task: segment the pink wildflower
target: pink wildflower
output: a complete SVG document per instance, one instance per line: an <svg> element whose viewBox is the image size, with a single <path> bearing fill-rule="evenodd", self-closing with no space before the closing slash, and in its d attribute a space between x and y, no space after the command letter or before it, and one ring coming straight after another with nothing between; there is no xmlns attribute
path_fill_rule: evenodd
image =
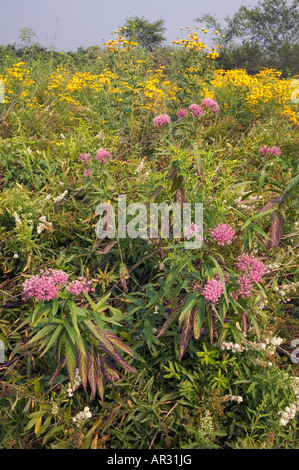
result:
<svg viewBox="0 0 299 470"><path fill-rule="evenodd" d="M219 280L213 279L209 280L208 280L205 286L202 291L202 295L206 298L205 299L213 303L216 303L224 292L224 288L222 283Z"/></svg>
<svg viewBox="0 0 299 470"><path fill-rule="evenodd" d="M91 155L89 154L83 153L79 155L78 160L85 164L88 163L89 159L90 161Z"/></svg>
<svg viewBox="0 0 299 470"><path fill-rule="evenodd" d="M59 286L65 283L68 278L67 274L60 270L50 269L46 271L41 271L41 275L35 275L25 281L23 285L23 293L25 299L36 298L40 301L48 301L57 297L58 293Z"/></svg>
<svg viewBox="0 0 299 470"><path fill-rule="evenodd" d="M192 114L194 118L197 118L205 114L205 112L203 108L199 105L194 103L189 106L189 110L191 114Z"/></svg>
<svg viewBox="0 0 299 470"><path fill-rule="evenodd" d="M263 156L267 156L269 153L273 155L279 155L281 154L281 150L278 146L268 147L265 145L259 149L259 154L260 152Z"/></svg>
<svg viewBox="0 0 299 470"><path fill-rule="evenodd" d="M98 150L95 156L99 163L104 163L112 157L111 153L102 149Z"/></svg>
<svg viewBox="0 0 299 470"><path fill-rule="evenodd" d="M190 226L188 227L184 227L184 234L187 240L195 236L195 238L200 238L200 227L192 222Z"/></svg>
<svg viewBox="0 0 299 470"><path fill-rule="evenodd" d="M220 223L216 225L216 227L212 230L211 231L211 235L214 241L218 243L221 246L230 245L235 238L236 238L235 233L235 232L230 225Z"/></svg>
<svg viewBox="0 0 299 470"><path fill-rule="evenodd" d="M91 175L91 171L88 169L86 169L83 174L84 174L85 177L89 177Z"/></svg>
<svg viewBox="0 0 299 470"><path fill-rule="evenodd" d="M163 114L158 116L153 119L153 124L154 122L155 127L162 127L164 123L165 124L169 124L171 120L171 119L167 114Z"/></svg>
<svg viewBox="0 0 299 470"><path fill-rule="evenodd" d="M57 285L63 285L68 280L69 276L68 274L61 270L57 270L50 268L49 269L45 271L41 271L41 273L45 272L45 275L52 277L52 278Z"/></svg>
<svg viewBox="0 0 299 470"><path fill-rule="evenodd" d="M87 279L83 277L81 277L77 280L75 280L69 283L66 287L67 291L68 291L74 295L79 295L82 293L87 294L91 289L91 287L92 281L87 281Z"/></svg>
<svg viewBox="0 0 299 470"><path fill-rule="evenodd" d="M188 112L188 110L184 108L180 109L179 109L176 114L178 118L185 118L187 116Z"/></svg>
<svg viewBox="0 0 299 470"><path fill-rule="evenodd" d="M240 286L240 294L242 298L249 297L253 288L254 282L260 282L263 276L268 272L268 268L264 264L263 262L258 260L256 257L243 254L238 257L237 262L237 268L246 273L238 279L238 283Z"/></svg>
<svg viewBox="0 0 299 470"><path fill-rule="evenodd" d="M214 100L210 98L204 98L202 101L202 106L206 106L209 107L210 111L215 114L217 114L220 112L220 108L217 102Z"/></svg>

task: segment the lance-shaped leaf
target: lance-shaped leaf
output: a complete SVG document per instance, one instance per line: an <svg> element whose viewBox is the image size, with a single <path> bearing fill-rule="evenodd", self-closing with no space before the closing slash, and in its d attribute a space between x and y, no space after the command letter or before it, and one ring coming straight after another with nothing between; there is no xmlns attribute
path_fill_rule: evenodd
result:
<svg viewBox="0 0 299 470"><path fill-rule="evenodd" d="M291 180L288 184L286 188L286 191L288 191L294 187L298 186L299 184L299 175L296 175L295 177L291 179Z"/></svg>
<svg viewBox="0 0 299 470"><path fill-rule="evenodd" d="M71 339L69 337L67 333L65 336L65 346L66 360L67 368L69 376L72 389L74 388L74 381L77 362L77 353L76 348L73 343Z"/></svg>
<svg viewBox="0 0 299 470"><path fill-rule="evenodd" d="M50 332L51 334L55 328L55 325L51 324L44 327L40 330L38 332L34 337L29 340L28 344L31 344L46 336L49 336Z"/></svg>
<svg viewBox="0 0 299 470"><path fill-rule="evenodd" d="M181 360L187 350L191 335L191 333L193 325L193 319L194 315L193 310L193 308L185 318L183 322L181 334L180 345L180 360Z"/></svg>
<svg viewBox="0 0 299 470"><path fill-rule="evenodd" d="M270 229L269 236L270 239L268 243L266 252L268 252L269 251L271 247L277 247L279 244L283 234L284 226L284 219L280 212L276 212L272 217L272 225Z"/></svg>
<svg viewBox="0 0 299 470"><path fill-rule="evenodd" d="M109 337L106 337L101 329L91 321L87 320L86 322L85 320L85 324L98 340L100 344L100 347L105 348L105 350L108 354L113 355L114 349L115 349L113 345L108 338Z"/></svg>
<svg viewBox="0 0 299 470"><path fill-rule="evenodd" d="M97 387L99 392L100 398L103 402L104 398L105 380L105 371L103 361L100 355L98 355L98 366L99 364L97 383Z"/></svg>
<svg viewBox="0 0 299 470"><path fill-rule="evenodd" d="M130 278L129 277L128 269L124 263L121 263L119 268L120 280L123 287L125 293L128 293L128 289L126 283L126 279Z"/></svg>
<svg viewBox="0 0 299 470"><path fill-rule="evenodd" d="M276 197L266 203L266 205L262 208L260 212L264 212L267 211L272 208L272 206L276 204L281 198L279 195L278 197Z"/></svg>
<svg viewBox="0 0 299 470"><path fill-rule="evenodd" d="M114 241L110 242L105 246L103 250L99 251L100 254L105 254L109 252L117 242L118 241Z"/></svg>
<svg viewBox="0 0 299 470"><path fill-rule="evenodd" d="M93 398L95 397L97 385L98 378L98 374L99 366L97 358L97 354L91 351L88 353L87 366L87 375L91 390Z"/></svg>
<svg viewBox="0 0 299 470"><path fill-rule="evenodd" d="M251 321L256 331L257 335L258 341L260 341L260 329L257 321L254 315L252 313L250 317L250 323Z"/></svg>
<svg viewBox="0 0 299 470"><path fill-rule="evenodd" d="M88 361L86 353L85 356L79 349L78 354L78 365L81 382L85 391L87 391L88 375Z"/></svg>
<svg viewBox="0 0 299 470"><path fill-rule="evenodd" d="M203 322L205 313L205 300L203 296L201 296L198 302L197 306L193 307L194 312L192 313L194 314L193 319L193 331L194 337L195 339L199 339Z"/></svg>
<svg viewBox="0 0 299 470"><path fill-rule="evenodd" d="M40 358L47 352L56 341L60 334L63 328L62 325L59 325L54 331L53 335L52 336L48 342L46 348L45 348L40 356ZM40 348L39 348L40 350L42 349Z"/></svg>
<svg viewBox="0 0 299 470"><path fill-rule="evenodd" d="M103 347L102 346L102 350L108 354L112 359L120 365L126 370L131 373L137 373L136 369L130 365L114 347L112 352L105 349L107 348Z"/></svg>
<svg viewBox="0 0 299 470"><path fill-rule="evenodd" d="M108 330L103 330L103 335L104 333L105 337L109 339L109 340L112 344L126 353L130 355L134 358L136 358L134 355L133 351L124 343L118 338L115 334Z"/></svg>
<svg viewBox="0 0 299 470"><path fill-rule="evenodd" d="M181 323L185 318L194 306L198 301L198 295L196 294L186 295L186 301L180 314L178 322Z"/></svg>
<svg viewBox="0 0 299 470"><path fill-rule="evenodd" d="M119 379L119 375L117 370L114 366L111 360L107 357L106 356L103 360L103 364L105 375L110 381L114 382L114 381Z"/></svg>
<svg viewBox="0 0 299 470"><path fill-rule="evenodd" d="M87 326L97 339L98 339L100 348L104 351L113 359L119 364L123 366L126 370L132 373L137 373L137 371L131 366L127 363L121 355L116 349L110 341L103 333L99 328L90 321L85 321L86 326Z"/></svg>
<svg viewBox="0 0 299 470"><path fill-rule="evenodd" d="M170 326L177 318L179 315L179 311L180 303L179 303L171 310L170 308L166 308L165 311L170 313L169 317L167 319L163 325L160 331L157 336L157 338L158 338L164 334L165 332Z"/></svg>
<svg viewBox="0 0 299 470"><path fill-rule="evenodd" d="M213 340L214 331L213 318L213 313L208 311L208 325L209 329L210 341L211 346L213 346Z"/></svg>

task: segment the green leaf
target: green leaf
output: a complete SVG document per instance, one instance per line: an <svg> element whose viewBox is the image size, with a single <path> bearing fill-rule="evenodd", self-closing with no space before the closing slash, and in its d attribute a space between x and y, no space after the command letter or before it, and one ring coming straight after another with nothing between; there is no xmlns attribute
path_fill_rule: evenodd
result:
<svg viewBox="0 0 299 470"><path fill-rule="evenodd" d="M286 188L286 191L288 191L294 187L298 185L299 185L299 175L295 176L295 177L291 179Z"/></svg>
<svg viewBox="0 0 299 470"><path fill-rule="evenodd" d="M52 312L51 312L53 316L55 316L57 312L59 307L58 298L54 298L52 301Z"/></svg>
<svg viewBox="0 0 299 470"><path fill-rule="evenodd" d="M178 319L179 323L181 323L198 301L198 295L196 294L192 294L186 297L186 299L187 299Z"/></svg>
<svg viewBox="0 0 299 470"><path fill-rule="evenodd" d="M77 307L74 302L75 301L69 300L68 299L68 303L70 310L71 315L72 323L75 329L78 334L79 335L80 335L79 328L78 329L77 311Z"/></svg>
<svg viewBox="0 0 299 470"><path fill-rule="evenodd" d="M82 353L80 350L78 353L78 365L81 382L85 391L87 390L88 373L87 370L87 355Z"/></svg>
<svg viewBox="0 0 299 470"><path fill-rule="evenodd" d="M96 391L98 379L99 366L96 353L89 352L88 357L88 361L87 365L88 371L87 373L90 386L93 398L95 398Z"/></svg>
<svg viewBox="0 0 299 470"><path fill-rule="evenodd" d="M266 166L265 164L261 172L261 174L259 179L259 183L257 196L259 197L264 183L265 182L266 174L266 169L268 165L267 163Z"/></svg>
<svg viewBox="0 0 299 470"><path fill-rule="evenodd" d="M43 446L47 443L49 439L56 435L60 433L63 435L64 427L65 426L62 425L58 426L54 426L44 437L42 443Z"/></svg>
<svg viewBox="0 0 299 470"><path fill-rule="evenodd" d="M103 361L103 365L105 374L108 379L113 382L119 379L119 375L116 368L114 366L112 362L109 358L105 357L105 358Z"/></svg>
<svg viewBox="0 0 299 470"><path fill-rule="evenodd" d="M104 335L108 338L113 345L135 358L135 356L131 349L124 343L113 333L107 330L103 330Z"/></svg>
<svg viewBox="0 0 299 470"><path fill-rule="evenodd" d="M63 328L62 325L59 325L55 330L46 347L40 356L41 357L48 351L57 339Z"/></svg>
<svg viewBox="0 0 299 470"><path fill-rule="evenodd" d="M180 360L181 360L187 350L191 335L191 332L193 324L193 309L185 318L183 322L181 335L180 344Z"/></svg>
<svg viewBox="0 0 299 470"><path fill-rule="evenodd" d="M126 266L122 261L119 268L120 280L122 285L125 293L128 293L128 289L126 284L126 280L129 278L129 274L128 270Z"/></svg>
<svg viewBox="0 0 299 470"><path fill-rule="evenodd" d="M99 366L97 382L97 387L99 392L100 398L103 402L104 398L105 380L105 375L103 361L101 357L102 356L98 356Z"/></svg>
<svg viewBox="0 0 299 470"><path fill-rule="evenodd" d="M179 305L175 305L177 306L172 311L168 308L165 309L166 312L171 312L167 319L163 325L160 331L157 336L158 338L164 334L165 332L176 319L179 315Z"/></svg>
<svg viewBox="0 0 299 470"><path fill-rule="evenodd" d="M77 362L77 352L75 347L72 341L67 334L65 337L65 345L66 363L69 376L72 389L73 387L74 389L74 381Z"/></svg>
<svg viewBox="0 0 299 470"><path fill-rule="evenodd" d="M269 237L257 224L253 223L252 226L253 229L262 235L265 239L269 239Z"/></svg>
<svg viewBox="0 0 299 470"><path fill-rule="evenodd" d="M205 300L203 296L202 295L199 299L197 306L197 311L198 312L194 311L194 337L195 339L199 339L202 326L204 318L205 312Z"/></svg>
<svg viewBox="0 0 299 470"><path fill-rule="evenodd" d="M152 342L153 338L152 333L152 328L150 322L148 318L145 318L144 323L144 333L147 343L150 349Z"/></svg>
<svg viewBox="0 0 299 470"><path fill-rule="evenodd" d="M52 325L48 325L42 328L34 337L30 339L29 344L31 344L46 336L50 333L52 332L55 327L55 325L51 324Z"/></svg>
<svg viewBox="0 0 299 470"><path fill-rule="evenodd" d="M65 321L64 324L64 326L70 338L74 345L76 344L76 338L78 335L76 331L71 324L67 321Z"/></svg>

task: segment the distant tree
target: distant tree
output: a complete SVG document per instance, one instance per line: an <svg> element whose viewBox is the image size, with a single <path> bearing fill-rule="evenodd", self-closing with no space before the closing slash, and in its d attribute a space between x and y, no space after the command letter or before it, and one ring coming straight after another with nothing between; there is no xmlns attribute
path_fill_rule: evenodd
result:
<svg viewBox="0 0 299 470"><path fill-rule="evenodd" d="M33 42L33 38L37 37L33 29L25 27L20 30L21 35L20 33L19 38L22 44L27 48L37 43L35 43Z"/></svg>
<svg viewBox="0 0 299 470"><path fill-rule="evenodd" d="M135 16L126 20L125 26L120 27L123 35L128 39L139 43L141 47L151 51L156 47L161 46L165 39L163 34L166 29L164 26L165 20L159 19L153 22L149 22L144 16L140 17Z"/></svg>
<svg viewBox="0 0 299 470"><path fill-rule="evenodd" d="M283 47L298 44L299 38L299 0L294 0L291 5L288 5L286 0L265 0L250 8L242 6L236 14L231 18L225 18L227 25L225 29L225 42L227 43L236 39L240 40L244 43L259 44L269 53L275 52Z"/></svg>
<svg viewBox="0 0 299 470"><path fill-rule="evenodd" d="M274 67L283 71L285 75L298 73L299 69L298 62L299 44L299 0L295 0L289 5L286 0L263 0L253 7L249 7L241 6L237 13L231 18L229 17L224 18L226 26L222 27L215 17L208 14L202 16L194 21L202 22L208 27L212 27L217 29L222 33L219 35L220 43L223 48L220 60L225 58L227 68L241 66L247 63L247 69L258 71L263 67Z"/></svg>
<svg viewBox="0 0 299 470"><path fill-rule="evenodd" d="M221 29L221 25L215 15L208 14L204 14L197 18L193 21L205 24L206 27L209 28L213 28L216 30L220 31Z"/></svg>

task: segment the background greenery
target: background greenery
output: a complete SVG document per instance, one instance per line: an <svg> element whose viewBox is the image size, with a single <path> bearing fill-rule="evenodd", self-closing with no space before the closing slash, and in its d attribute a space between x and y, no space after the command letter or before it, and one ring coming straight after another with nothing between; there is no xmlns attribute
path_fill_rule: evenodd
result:
<svg viewBox="0 0 299 470"><path fill-rule="evenodd" d="M0 105L0 209L1 291L0 338L5 344L5 363L0 365L0 448L196 448L298 448L297 418L291 419L286 426L279 424L286 407L298 402L298 365L290 360L292 341L298 337L298 132L298 108L293 80L297 72L289 68L245 70L242 62L226 70L218 68L229 49L207 48L197 29L188 30L170 47L140 47L136 38L117 30L106 44L65 54L34 45L34 32L23 29L22 47L1 46L1 78L5 85L5 102ZM99 240L95 234L97 204L109 201L116 205L119 195L126 194L128 204L135 202L204 203L204 233L219 223L230 223L238 236L232 245L222 247L210 243L198 250L185 250L184 244L170 238ZM46 268L62 269L73 279L83 276L92 281L94 292L74 298L61 289L58 299L45 303L22 298L23 282ZM236 258L243 252L260 257L270 270L249 300L234 301L232 295L236 281ZM214 310L193 287L215 276L229 276L227 291ZM217 100L221 112L216 116L208 112L199 120L177 120L176 111L200 103L205 96ZM154 128L153 117L166 113L172 118L169 126ZM86 350L91 366L82 366L81 383L75 380L76 369ZM106 360L106 381L95 381L88 369L97 376L100 362ZM263 156L258 150L265 145L281 147L281 154ZM223 341L249 346L242 352L221 349ZM100 148L110 152L112 159L102 164L93 157ZM260 347L278 336L283 341L271 349ZM91 155L88 166L78 159L83 152ZM40 217L47 217L46 229L39 231ZM77 415L86 408L83 421ZM69 382L77 389L71 394Z"/></svg>

